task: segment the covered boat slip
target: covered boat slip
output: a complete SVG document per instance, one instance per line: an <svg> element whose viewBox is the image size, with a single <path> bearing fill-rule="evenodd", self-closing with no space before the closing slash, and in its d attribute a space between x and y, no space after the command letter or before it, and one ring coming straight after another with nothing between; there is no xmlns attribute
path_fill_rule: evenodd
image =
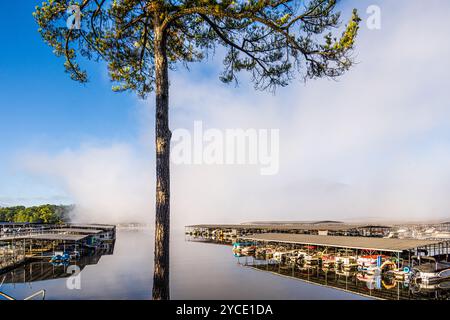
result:
<svg viewBox="0 0 450 320"><path fill-rule="evenodd" d="M45 231L48 232L60 233L73 234L98 234L104 232L103 230L93 229L88 229L70 228L55 228L57 229L52 229Z"/></svg>
<svg viewBox="0 0 450 320"><path fill-rule="evenodd" d="M449 245L450 241L444 241L409 239L378 238L370 237L327 236L302 234L268 233L241 237L241 239L262 242L267 242L288 244L297 245L308 245L346 249L376 251L396 253L400 253L404 251L412 251L416 253L426 250L428 255L432 256L437 255L447 255L449 252Z"/></svg>
<svg viewBox="0 0 450 320"><path fill-rule="evenodd" d="M0 238L0 242L16 241L25 240L31 240L54 241L70 241L77 242L88 238L91 234L77 234L55 233L43 233L41 234L31 234L14 236L8 237L4 237Z"/></svg>
<svg viewBox="0 0 450 320"><path fill-rule="evenodd" d="M33 224L29 224L29 227L25 229L23 227L17 228L10 227L7 232L3 232L0 236L0 241L7 241L24 239L37 238L42 239L46 238L49 240L66 240L79 241L91 236L95 236L104 240L115 240L115 225L101 225L97 224L93 225L81 224L46 225Z"/></svg>
<svg viewBox="0 0 450 320"><path fill-rule="evenodd" d="M254 224L204 224L190 225L185 227L186 234L196 236L208 236L212 235L230 237L243 236L251 234L272 233L310 234L344 236L371 236L382 237L387 235L392 230L392 226L386 225L363 224L347 223L319 222L315 223L276 223Z"/></svg>
<svg viewBox="0 0 450 320"><path fill-rule="evenodd" d="M186 226L186 229L193 230L213 230L217 229L224 230L260 231L276 230L279 231L295 231L293 230L302 231L302 230L309 231L317 231L321 230L336 231L346 231L364 228L381 229L390 229L391 226L360 224L340 223L303 223L281 224L274 223L272 224L269 223L265 224L202 224Z"/></svg>
<svg viewBox="0 0 450 320"><path fill-rule="evenodd" d="M69 224L65 227L71 228L75 228L90 229L88 230L95 229L100 229L104 231L111 231L116 229L116 227L115 225L97 224L90 224L76 223L72 223L70 224Z"/></svg>

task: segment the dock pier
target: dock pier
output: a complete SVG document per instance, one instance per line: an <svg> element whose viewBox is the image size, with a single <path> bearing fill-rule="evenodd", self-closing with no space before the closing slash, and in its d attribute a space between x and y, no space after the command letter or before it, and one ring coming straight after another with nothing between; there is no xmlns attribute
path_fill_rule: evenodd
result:
<svg viewBox="0 0 450 320"><path fill-rule="evenodd" d="M7 272L31 260L40 259L50 259L57 250L64 252L68 250L82 254L89 249L102 249L107 250L109 246L114 244L116 235L116 227L112 225L86 224L69 224L53 225L9 223L0 223L0 274Z"/></svg>

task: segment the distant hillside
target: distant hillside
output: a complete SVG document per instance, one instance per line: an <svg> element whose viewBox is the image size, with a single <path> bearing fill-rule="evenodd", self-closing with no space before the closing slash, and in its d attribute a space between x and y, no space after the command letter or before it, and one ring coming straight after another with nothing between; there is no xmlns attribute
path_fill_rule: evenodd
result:
<svg viewBox="0 0 450 320"><path fill-rule="evenodd" d="M41 223L50 223L52 224L66 222L69 220L69 213L73 210L74 206L56 205L52 205L49 204L45 205L30 207L20 206L10 207L0 207L0 222L18 222Z"/></svg>

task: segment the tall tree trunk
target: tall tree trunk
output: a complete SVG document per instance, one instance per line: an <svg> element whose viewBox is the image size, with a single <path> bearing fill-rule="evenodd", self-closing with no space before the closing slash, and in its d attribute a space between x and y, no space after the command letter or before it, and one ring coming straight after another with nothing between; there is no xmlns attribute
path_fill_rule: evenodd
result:
<svg viewBox="0 0 450 320"><path fill-rule="evenodd" d="M153 292L153 299L158 300L166 300L170 299L169 281L169 247L170 225L170 146L171 132L169 128L169 110L168 92L169 88L168 75L168 65L166 47L167 37L165 32L160 30L159 26L155 26L154 50L155 54L156 98L155 132L156 150L156 204L154 269Z"/></svg>

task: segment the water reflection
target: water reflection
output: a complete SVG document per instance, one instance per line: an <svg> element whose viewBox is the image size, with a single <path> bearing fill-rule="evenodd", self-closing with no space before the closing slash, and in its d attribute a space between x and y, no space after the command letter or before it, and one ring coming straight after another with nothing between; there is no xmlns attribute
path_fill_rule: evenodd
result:
<svg viewBox="0 0 450 320"><path fill-rule="evenodd" d="M95 250L89 250L87 255L83 255L77 261L71 261L69 265L62 263L51 263L46 260L32 262L18 268L0 276L0 283L5 276L5 280L0 290L17 299L22 299L41 289L46 290L46 300L69 299L150 299L151 295L151 268L146 272L142 272L142 265L150 266L152 261L152 251L138 250L141 245L151 245L151 231L145 231L118 231L115 244L104 243L102 247ZM79 269L80 287L73 286L70 277L75 269L69 267L76 265Z"/></svg>
<svg viewBox="0 0 450 320"><path fill-rule="evenodd" d="M0 283L7 284L23 284L41 281L51 280L70 277L74 273L70 270L82 271L87 265L97 265L103 255L112 255L114 251L114 243L104 243L101 249L93 250L89 250L82 256L75 260L59 262L51 262L47 259L43 259L32 261L10 271L0 275ZM72 266L76 266L78 268L69 268Z"/></svg>
<svg viewBox="0 0 450 320"><path fill-rule="evenodd" d="M188 241L213 243L228 247L231 255L237 260L238 264L249 269L282 276L318 285L342 290L371 298L393 300L422 300L450 300L450 280L434 284L428 284L414 281L393 272L372 272L358 271L357 264L348 267L329 262L324 255L321 259L315 259L313 255L304 257L300 259L294 255L276 255L284 252L274 250L267 252L262 248L258 248L253 245L238 242L231 246L232 241L228 239L211 239L199 237L188 237Z"/></svg>
<svg viewBox="0 0 450 320"><path fill-rule="evenodd" d="M398 281L394 277L387 275L376 275L353 271L348 271L329 269L323 269L318 266L309 266L301 268L293 265L273 264L259 261L247 258L242 264L246 267L261 271L273 273L317 284L345 290L370 297L383 299L394 300L427 299L431 299L446 300L450 299L449 282L443 282L439 284L430 285L410 283L406 281Z"/></svg>
<svg viewBox="0 0 450 320"><path fill-rule="evenodd" d="M258 272L252 267L244 265L245 258L235 258L230 252L230 247L208 243L186 241L183 230L172 230L171 235L171 299L178 299L346 299L364 299L365 297L342 291L264 272ZM153 232L149 230L117 230L117 237L114 249L111 255L105 255L86 257L86 261L79 261L81 282L81 289L68 289L67 282L69 275L63 266L55 267L48 264L35 264L16 269L13 278L10 274L0 290L18 299L22 299L42 289L46 289L46 299L152 299L153 263Z"/></svg>

